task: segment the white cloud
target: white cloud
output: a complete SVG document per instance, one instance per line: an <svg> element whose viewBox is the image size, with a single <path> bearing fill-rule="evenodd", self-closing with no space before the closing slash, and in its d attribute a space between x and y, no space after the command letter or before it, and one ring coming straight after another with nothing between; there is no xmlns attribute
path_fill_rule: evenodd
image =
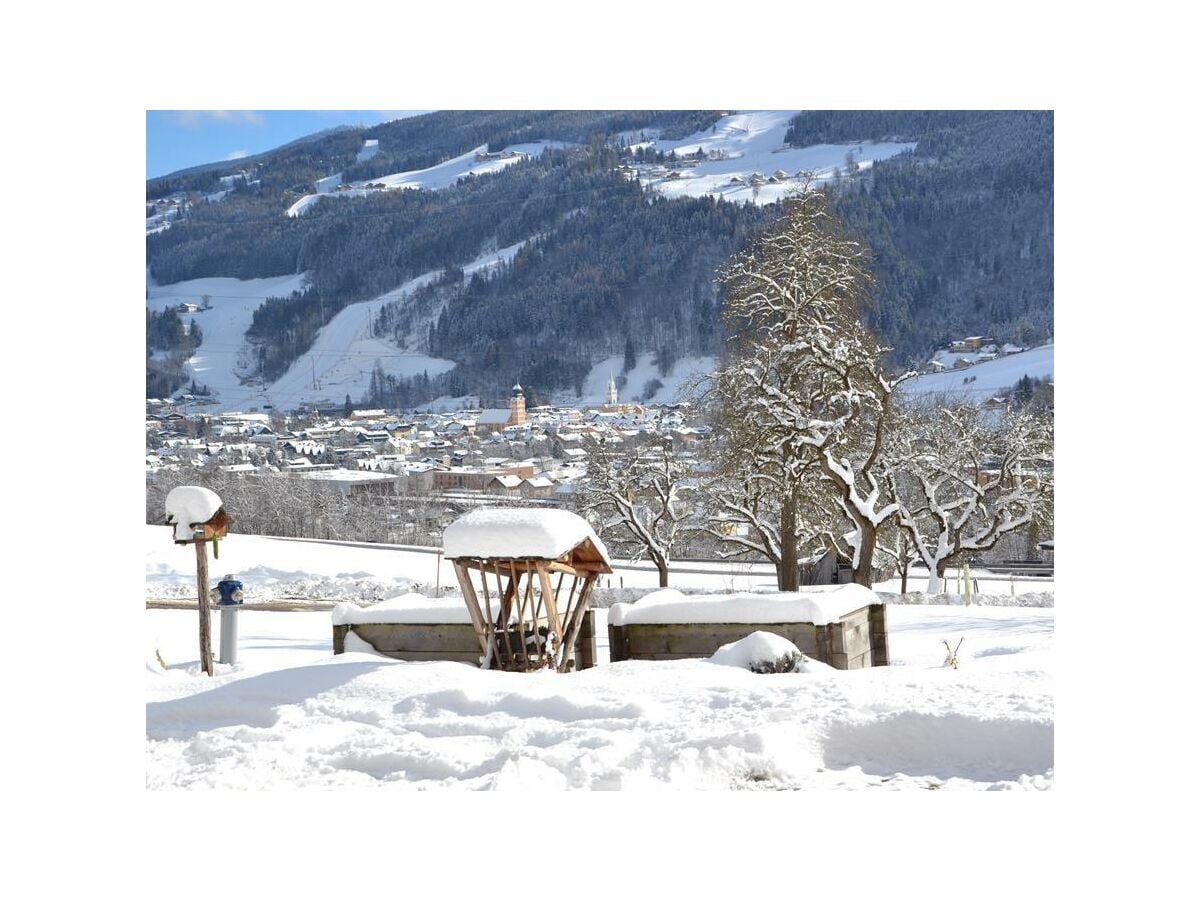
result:
<svg viewBox="0 0 1200 900"><path fill-rule="evenodd" d="M243 149L239 149L231 152L226 158L226 160L236 160L244 158L249 155L247 150Z"/></svg>
<svg viewBox="0 0 1200 900"><path fill-rule="evenodd" d="M195 128L207 123L217 123L261 126L265 124L265 118L260 112L252 110L181 110L173 113L172 120L179 126L190 128Z"/></svg>

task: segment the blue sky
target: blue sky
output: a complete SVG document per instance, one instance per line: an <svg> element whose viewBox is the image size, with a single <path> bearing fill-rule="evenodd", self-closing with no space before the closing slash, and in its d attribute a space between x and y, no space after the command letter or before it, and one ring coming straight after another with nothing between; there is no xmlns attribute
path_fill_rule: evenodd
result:
<svg viewBox="0 0 1200 900"><path fill-rule="evenodd" d="M272 149L297 138L339 125L371 125L424 112L420 110L149 110L147 114L147 178L156 177L199 164L238 158Z"/></svg>

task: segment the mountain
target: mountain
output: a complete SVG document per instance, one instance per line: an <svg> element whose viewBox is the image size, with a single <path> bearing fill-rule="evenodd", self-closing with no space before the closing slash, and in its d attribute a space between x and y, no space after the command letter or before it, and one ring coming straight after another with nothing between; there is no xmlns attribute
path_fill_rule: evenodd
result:
<svg viewBox="0 0 1200 900"><path fill-rule="evenodd" d="M1048 113L901 112L725 113L717 111L450 111L311 136L255 158L203 166L147 182L148 213L162 209L147 237L148 307L163 315L189 299L199 309L181 314L181 326L198 325L176 349L174 380L155 359L153 390L205 385L221 407L357 402L408 406L445 394L500 399L517 380L539 401L584 399L612 373L625 397L670 402L687 374L710 367L723 345L714 269L778 213L778 203L809 171L830 191L849 227L873 247L878 283L871 321L891 344L897 365L921 361L952 336L986 332L1027 345L1052 336L1052 116ZM156 321L156 333L179 330Z"/></svg>

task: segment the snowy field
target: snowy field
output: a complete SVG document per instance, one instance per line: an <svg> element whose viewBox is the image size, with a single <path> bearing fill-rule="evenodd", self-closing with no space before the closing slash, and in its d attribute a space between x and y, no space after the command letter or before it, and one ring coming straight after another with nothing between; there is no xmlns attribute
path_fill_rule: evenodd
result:
<svg viewBox="0 0 1200 900"><path fill-rule="evenodd" d="M332 656L330 612L242 611L238 666L219 666L213 680L199 674L195 610L146 610L146 785L151 788L395 787L489 789L798 789L802 788L989 789L1045 788L1053 784L1053 708L1051 650L1054 608L944 605L889 605L891 667L866 670L760 675L703 660L608 663L606 609L597 610L599 667L570 675L499 673L447 662L405 663L361 651ZM435 576L436 554L232 535L221 543L221 560L211 563L214 580L231 571L246 581L248 602L257 588L306 582L338 599L374 599L358 585L375 583L378 593L393 595ZM146 526L147 593L187 587L195 560L189 549L171 545L168 528ZM680 574L676 581L719 591L738 578L710 573ZM962 638L959 669L943 668L943 639L955 644ZM653 573L625 569L632 579L653 583Z"/></svg>
<svg viewBox="0 0 1200 900"><path fill-rule="evenodd" d="M1013 387L1024 375L1033 378L1053 378L1053 342L1042 346L977 364L965 369L922 375L901 384L900 391L910 396L925 395L967 400L981 404L1000 391Z"/></svg>
<svg viewBox="0 0 1200 900"><path fill-rule="evenodd" d="M826 144L795 148L785 145L784 138L794 111L759 111L723 117L712 128L676 141L652 140L643 143L665 153L675 152L679 156L691 154L702 148L707 155L725 157L705 160L695 167L682 169L677 180L649 174L649 165L639 165L639 181L669 197L696 197L709 195L736 202L752 202L763 205L775 202L798 188L800 181L794 177L799 172L811 172L820 180L831 178L835 167L844 170L848 153L860 168L867 169L876 161L886 159L916 147L916 143L878 142L860 142L844 144ZM783 171L789 178L776 184L764 183L756 190L748 181L756 173L767 179L777 171Z"/></svg>
<svg viewBox="0 0 1200 900"><path fill-rule="evenodd" d="M286 539L232 533L220 541L220 559L209 563L214 580L227 573L237 574L245 584L246 602L268 602L287 599L336 601L353 599L371 601L412 591L426 592L456 586L453 567L431 548ZM170 528L145 524L143 528L146 599L174 599L194 596L194 553L171 543ZM693 562L680 560L672 564L671 585L686 591L735 592L773 590L775 585L774 569L768 564L739 562ZM1015 579L974 569L970 571L987 603L998 605L1007 602L1052 605L1054 586L1053 579ZM615 560L612 576L602 576L597 585L601 602L634 599L658 587L657 572L651 563ZM874 586L888 602L895 602L901 585L897 578ZM927 573L917 568L910 573L909 589L925 585ZM957 591L959 571L949 573L950 590Z"/></svg>

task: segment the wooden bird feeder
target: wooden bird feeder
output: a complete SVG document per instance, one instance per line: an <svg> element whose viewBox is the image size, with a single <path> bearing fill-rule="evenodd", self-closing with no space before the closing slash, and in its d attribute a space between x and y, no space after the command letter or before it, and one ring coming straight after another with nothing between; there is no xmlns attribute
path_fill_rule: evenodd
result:
<svg viewBox="0 0 1200 900"><path fill-rule="evenodd" d="M199 543L222 539L226 536L228 526L230 518L222 505L210 519L204 522L188 523L193 535L188 539L183 540L177 539L173 542L180 545Z"/></svg>
<svg viewBox="0 0 1200 900"><path fill-rule="evenodd" d="M448 527L444 536L445 556L452 562L483 656L483 667L512 671L553 670L564 673L573 669L576 643L597 576L612 573L604 545L582 518L563 510L529 509L485 509L466 514Z"/></svg>

